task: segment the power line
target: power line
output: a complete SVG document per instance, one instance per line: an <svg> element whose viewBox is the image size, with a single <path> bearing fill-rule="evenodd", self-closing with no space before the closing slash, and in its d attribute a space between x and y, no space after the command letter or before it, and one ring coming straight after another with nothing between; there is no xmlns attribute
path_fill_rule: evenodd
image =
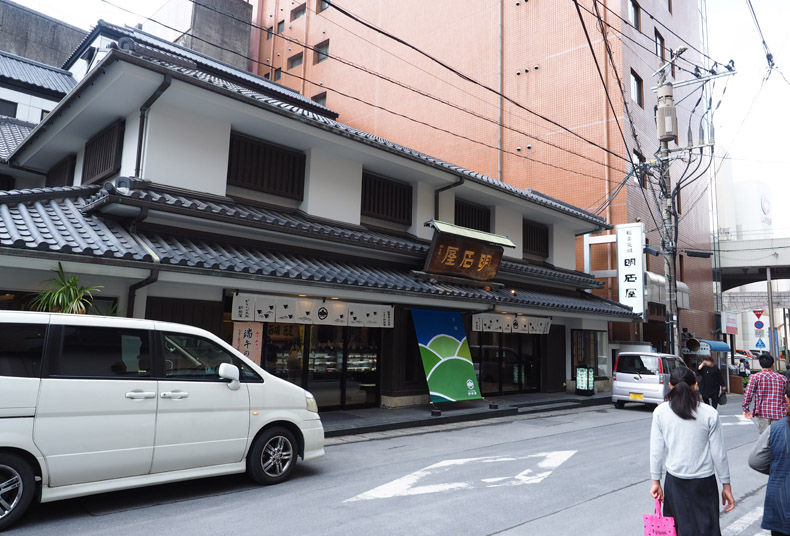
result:
<svg viewBox="0 0 790 536"><path fill-rule="evenodd" d="M350 99L424 126L488 148L496 150L552 168L601 181L609 182L600 177L554 164L506 150L432 124L426 122L369 102L357 97L324 85L323 87L328 90ZM243 54L201 38L197 36L191 36L196 40L204 42L226 52L232 53L255 63L269 67L273 67L272 65L252 58ZM178 30L150 17L145 16L113 3L108 0L101 0L102 2L133 15L143 18L172 31ZM288 73L292 77L314 84L311 80L294 74Z"/></svg>
<svg viewBox="0 0 790 536"><path fill-rule="evenodd" d="M459 77L492 93L507 101L518 108L538 117L547 122L565 131L587 143L599 149L627 162L630 162L630 160L566 127L558 122L551 119L522 105L499 91L476 80L449 65L408 42L378 27L363 20L335 4L334 0L323 0L329 5L345 16L374 31L414 51L453 73Z"/></svg>
<svg viewBox="0 0 790 536"><path fill-rule="evenodd" d="M772 53L770 51L766 42L758 20L752 4L751 0L746 0L747 5L750 11L755 24L763 46L765 51L766 59L768 65L769 73L773 69L775 65Z"/></svg>

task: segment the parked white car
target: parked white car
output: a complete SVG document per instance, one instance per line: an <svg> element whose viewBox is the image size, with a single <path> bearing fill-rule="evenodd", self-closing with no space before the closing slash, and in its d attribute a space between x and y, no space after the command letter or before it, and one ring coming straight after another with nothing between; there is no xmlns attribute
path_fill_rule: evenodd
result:
<svg viewBox="0 0 790 536"><path fill-rule="evenodd" d="M305 462L324 455L324 432L312 394L266 372L223 341L204 330L183 325L148 320L90 316L0 311L0 531L19 519L34 499L46 502L109 491L204 477L246 472L257 484L276 484L289 478L300 455Z"/></svg>

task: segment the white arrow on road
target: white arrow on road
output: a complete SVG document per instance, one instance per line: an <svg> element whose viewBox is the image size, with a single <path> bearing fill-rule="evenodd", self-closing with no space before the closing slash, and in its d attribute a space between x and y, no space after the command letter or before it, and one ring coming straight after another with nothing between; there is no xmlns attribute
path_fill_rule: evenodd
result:
<svg viewBox="0 0 790 536"><path fill-rule="evenodd" d="M464 489L471 489L476 487L476 482L462 481L432 484L426 483L417 486L420 482L458 467L471 464L498 464L528 460L537 461L536 469L528 468L521 471L513 476L495 477L481 479L480 483L486 487L516 486L539 483L546 478L558 467L578 451L553 451L515 457L492 456L444 460L382 485L344 501L349 502L436 493Z"/></svg>

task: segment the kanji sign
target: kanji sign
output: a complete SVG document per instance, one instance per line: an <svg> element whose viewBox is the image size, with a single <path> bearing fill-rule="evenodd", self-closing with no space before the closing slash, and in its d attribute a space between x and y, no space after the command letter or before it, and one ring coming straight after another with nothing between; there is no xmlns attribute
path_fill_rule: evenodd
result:
<svg viewBox="0 0 790 536"><path fill-rule="evenodd" d="M461 276L479 280L489 280L496 276L503 251L501 246L490 245L477 240L440 233L435 233L429 254L426 260L425 271L435 273Z"/></svg>
<svg viewBox="0 0 790 536"><path fill-rule="evenodd" d="M618 225L616 230L617 242L617 269L619 301L624 304L632 307L635 313L644 314L645 310L644 287L643 249L644 237L644 226L642 222L630 224Z"/></svg>
<svg viewBox="0 0 790 536"><path fill-rule="evenodd" d="M263 324L258 322L233 322L233 335L232 346L238 350L247 357L260 366L263 334Z"/></svg>

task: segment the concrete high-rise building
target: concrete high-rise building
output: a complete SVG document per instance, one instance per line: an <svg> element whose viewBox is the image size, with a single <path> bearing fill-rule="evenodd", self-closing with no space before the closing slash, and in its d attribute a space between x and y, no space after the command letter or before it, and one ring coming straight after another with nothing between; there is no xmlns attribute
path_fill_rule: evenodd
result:
<svg viewBox="0 0 790 536"><path fill-rule="evenodd" d="M402 39L479 83L470 82L409 47L395 41L346 16L323 0L253 0L253 24L250 52L253 71L298 91L338 112L340 121L522 188L534 188L572 204L601 212L611 224L644 221L648 245L660 248L658 190L656 178L624 180L634 161L652 159L658 148L654 110L656 104L654 71L680 47L687 47L667 76L675 82L693 78L696 65L703 70L704 3L663 0L579 0L580 10L601 72L600 76L574 2L467 0L345 2L339 5L361 19ZM706 175L682 190L678 200L680 216L678 275L690 298L680 313L679 324L702 339L714 336L715 322L711 259L684 256L683 250L710 250L710 198ZM692 111L702 90L697 84L677 89L679 139L672 149L698 143L706 98ZM614 340L645 340L662 348L665 330L663 302L649 302L646 323L635 329L633 325L611 323L609 337ZM695 176L706 169L709 157L695 150L689 166L687 153L678 153L670 168L673 185L683 176ZM614 244L593 249L593 270L616 270ZM663 258L647 255L646 268L658 276L652 282L659 285L664 272ZM602 295L617 300L617 280L610 277ZM582 268L582 243L578 240L577 265Z"/></svg>

